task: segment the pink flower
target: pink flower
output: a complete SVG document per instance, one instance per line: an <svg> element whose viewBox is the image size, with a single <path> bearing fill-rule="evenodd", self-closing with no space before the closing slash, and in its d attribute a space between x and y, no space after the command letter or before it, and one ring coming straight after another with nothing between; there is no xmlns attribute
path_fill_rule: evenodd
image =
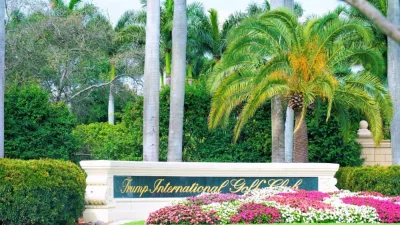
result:
<svg viewBox="0 0 400 225"><path fill-rule="evenodd" d="M283 205L287 205L291 207L300 209L303 212L308 212L310 208L312 208L318 210L333 210L333 207L321 201L303 197L282 197L274 196L272 197L264 199L267 201L273 201Z"/></svg>
<svg viewBox="0 0 400 225"><path fill-rule="evenodd" d="M325 198L329 198L330 196L329 194L317 191L311 191L301 190L296 191L298 192L292 193L280 193L276 195L287 197L304 198L311 199L319 201L321 201Z"/></svg>
<svg viewBox="0 0 400 225"><path fill-rule="evenodd" d="M194 206L176 205L174 206L168 206L151 213L146 221L146 224L205 224L219 224L220 220L213 211L207 212L203 211L200 206Z"/></svg>
<svg viewBox="0 0 400 225"><path fill-rule="evenodd" d="M243 199L243 196L242 196L235 194L221 194L213 193L211 194L206 194L198 196L192 197L187 197L186 200L188 200L191 204L196 205L207 205L213 203L219 203L237 200L238 199Z"/></svg>
<svg viewBox="0 0 400 225"><path fill-rule="evenodd" d="M237 223L246 223L244 224L253 223L272 223L279 222L279 220L281 216L278 209L270 207L268 207L262 204L258 203L246 203L248 204L243 204L239 209L237 214L230 218L230 222L234 224Z"/></svg>
<svg viewBox="0 0 400 225"><path fill-rule="evenodd" d="M341 199L344 203L349 204L361 206L370 206L375 208L378 214L378 216L381 222L386 223L399 223L400 221L400 205L394 203L390 200L381 200L368 197L346 197Z"/></svg>

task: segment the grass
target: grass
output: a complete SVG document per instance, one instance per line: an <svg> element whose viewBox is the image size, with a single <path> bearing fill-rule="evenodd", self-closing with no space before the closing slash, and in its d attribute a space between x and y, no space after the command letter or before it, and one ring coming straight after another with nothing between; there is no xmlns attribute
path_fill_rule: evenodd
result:
<svg viewBox="0 0 400 225"><path fill-rule="evenodd" d="M134 221L136 222L132 222L124 224L122 225L145 225L145 221Z"/></svg>
<svg viewBox="0 0 400 225"><path fill-rule="evenodd" d="M124 224L122 225L145 225L145 221L134 221L136 222L132 222ZM283 223L279 223L275 225L303 225L300 223L295 224L291 223L293 224L287 223L288 224ZM321 224L321 223L318 225L342 225L339 223L325 223ZM365 224L361 224L364 225L370 225L366 223L363 223ZM312 225L310 224L305 224L308 225ZM263 224L259 224L257 225L261 225ZM353 224L351 225L355 225L357 224ZM267 224L270 225L272 224ZM375 225L377 224L372 224ZM392 224L395 225L397 224ZM265 225L267 225L266 223ZM400 225L399 223L398 225Z"/></svg>

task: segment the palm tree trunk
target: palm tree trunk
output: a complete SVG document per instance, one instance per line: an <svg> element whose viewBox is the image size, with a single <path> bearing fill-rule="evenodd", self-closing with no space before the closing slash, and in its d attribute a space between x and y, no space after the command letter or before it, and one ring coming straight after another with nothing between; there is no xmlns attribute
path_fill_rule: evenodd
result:
<svg viewBox="0 0 400 225"><path fill-rule="evenodd" d="M108 123L112 125L116 124L115 123L114 112L114 102L113 89L113 85L111 82L110 86L109 95L108 112Z"/></svg>
<svg viewBox="0 0 400 225"><path fill-rule="evenodd" d="M284 6L292 10L294 10L294 0L284 0Z"/></svg>
<svg viewBox="0 0 400 225"><path fill-rule="evenodd" d="M0 158L4 158L5 153L4 148L4 100L5 78L5 0L0 0Z"/></svg>
<svg viewBox="0 0 400 225"><path fill-rule="evenodd" d="M282 101L280 96L276 96L272 98L271 103L271 116L272 138L272 162L277 163L285 162L285 158L284 137L284 120L283 115L284 117L283 110Z"/></svg>
<svg viewBox="0 0 400 225"><path fill-rule="evenodd" d="M283 106L282 101L280 97L273 97L271 103L271 115L272 137L272 162L285 162L285 146L284 117ZM288 7L293 10L293 0L271 0L270 2L271 10L281 7Z"/></svg>
<svg viewBox="0 0 400 225"><path fill-rule="evenodd" d="M388 78L389 90L393 101L393 105L395 110L394 116L391 122L391 135L392 157L392 163L398 165L400 164L400 62L400 44L388 37ZM388 19L394 24L398 26L400 25L400 4L399 0L388 0Z"/></svg>
<svg viewBox="0 0 400 225"><path fill-rule="evenodd" d="M276 8L284 7L285 5L285 1L288 1L286 0L270 0L270 4L271 10L278 9Z"/></svg>
<svg viewBox="0 0 400 225"><path fill-rule="evenodd" d="M186 56L187 34L186 0L175 0L174 5L173 32L172 30L172 49L173 53L172 66L172 75L170 105L169 135L168 142L168 161L173 162L181 162L182 160L183 127L184 105L185 89L186 67Z"/></svg>
<svg viewBox="0 0 400 225"><path fill-rule="evenodd" d="M108 112L108 120L109 124L114 125L115 123L115 119L114 115L115 109L114 104L113 87L113 83L110 83L109 95ZM112 62L111 67L110 79L112 82L115 78L115 64L113 63Z"/></svg>
<svg viewBox="0 0 400 225"><path fill-rule="evenodd" d="M292 108L288 107L287 107L286 111L285 130L285 161L286 163L290 163L293 162L293 157L294 137L294 111Z"/></svg>
<svg viewBox="0 0 400 225"><path fill-rule="evenodd" d="M304 118L301 123L299 128L294 134L294 145L293 162L298 163L307 163L308 161L308 143L307 126L305 118ZM296 121L295 127L298 127L299 123L301 119L301 111L296 109L295 114L295 123Z"/></svg>
<svg viewBox="0 0 400 225"><path fill-rule="evenodd" d="M147 0L147 11L146 34L145 64L144 75L144 98L143 131L143 161L159 161L159 102L160 80L160 74L159 70L160 66L159 58L160 58L159 52L160 38L160 0Z"/></svg>
<svg viewBox="0 0 400 225"><path fill-rule="evenodd" d="M285 126L284 137L285 135L285 142L284 146L285 150L285 163L289 163L293 162L294 140L294 112L292 108L288 107L287 107L286 111ZM294 1L292 0L284 0L284 6L292 10L293 12L294 8Z"/></svg>

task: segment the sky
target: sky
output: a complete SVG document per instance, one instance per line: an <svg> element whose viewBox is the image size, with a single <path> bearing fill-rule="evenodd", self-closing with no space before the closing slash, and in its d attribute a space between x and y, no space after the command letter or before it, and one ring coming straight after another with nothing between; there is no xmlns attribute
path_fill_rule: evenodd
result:
<svg viewBox="0 0 400 225"><path fill-rule="evenodd" d="M211 8L216 9L219 13L220 18L221 22L231 14L237 11L245 11L250 2L261 3L265 0L187 0L188 5L189 4L196 1L202 3L207 10ZM118 19L125 11L130 10L136 10L141 8L140 0L88 0L98 6L110 19L114 25L118 20ZM297 0L302 6L304 10L304 16L313 15L321 15L336 8L340 4L338 0Z"/></svg>

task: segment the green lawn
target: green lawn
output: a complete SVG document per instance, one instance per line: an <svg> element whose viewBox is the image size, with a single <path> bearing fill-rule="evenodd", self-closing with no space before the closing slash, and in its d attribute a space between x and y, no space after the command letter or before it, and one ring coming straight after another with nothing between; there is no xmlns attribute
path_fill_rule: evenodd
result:
<svg viewBox="0 0 400 225"><path fill-rule="evenodd" d="M122 225L144 225L145 223L145 221L135 221L137 222L132 222L124 224Z"/></svg>
<svg viewBox="0 0 400 225"><path fill-rule="evenodd" d="M124 224L125 225L145 225L145 221L135 221L137 222L132 222ZM338 223L322 223L324 224L319 223L318 225L342 225ZM275 225L294 225L292 222L292 224L288 223L288 224L283 223L279 223ZM366 223L362 224L358 224L361 225L370 225ZM297 224L296 225L302 225L299 223ZM308 225L312 225L310 224L305 224ZM270 225L272 224L267 224ZM355 225L357 224L352 224ZM372 224L375 225L377 224ZM397 224L392 224L395 225ZM261 225L260 223L259 225ZM267 225L266 223L265 225ZM398 225L400 225L399 223Z"/></svg>

